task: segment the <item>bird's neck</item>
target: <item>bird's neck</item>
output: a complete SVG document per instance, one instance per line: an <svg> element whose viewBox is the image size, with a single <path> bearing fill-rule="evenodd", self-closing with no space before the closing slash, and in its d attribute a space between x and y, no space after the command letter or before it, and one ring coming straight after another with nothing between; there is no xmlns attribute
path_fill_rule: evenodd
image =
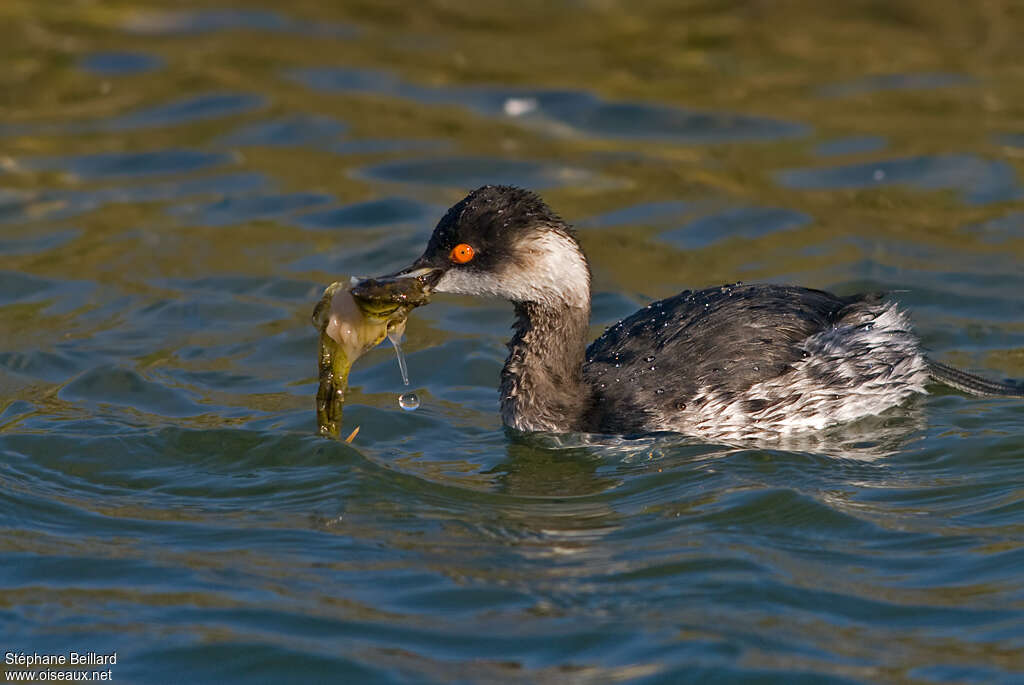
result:
<svg viewBox="0 0 1024 685"><path fill-rule="evenodd" d="M583 366L590 310L589 286L584 297L540 304L533 302L515 304L514 336L508 345L510 352L502 372L501 387L501 417L507 426L524 431L572 432L582 430L584 415L590 403L590 391L583 381Z"/></svg>

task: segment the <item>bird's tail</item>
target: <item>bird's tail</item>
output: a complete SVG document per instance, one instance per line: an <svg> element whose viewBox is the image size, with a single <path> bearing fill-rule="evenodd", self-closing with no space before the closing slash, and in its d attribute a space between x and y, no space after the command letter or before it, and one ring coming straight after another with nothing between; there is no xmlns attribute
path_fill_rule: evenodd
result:
<svg viewBox="0 0 1024 685"><path fill-rule="evenodd" d="M979 396L991 396L1024 398L1024 385L990 380L935 361L927 358L929 372L932 380L968 394Z"/></svg>

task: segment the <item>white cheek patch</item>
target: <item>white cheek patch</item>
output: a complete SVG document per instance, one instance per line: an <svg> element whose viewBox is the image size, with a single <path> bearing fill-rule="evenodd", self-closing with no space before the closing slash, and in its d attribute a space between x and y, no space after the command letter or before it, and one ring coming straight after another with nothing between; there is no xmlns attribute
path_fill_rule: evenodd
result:
<svg viewBox="0 0 1024 685"><path fill-rule="evenodd" d="M506 291L508 284L505 283L494 274L489 272L477 272L464 268L454 267L447 270L434 287L435 292L498 297L506 297Z"/></svg>
<svg viewBox="0 0 1024 685"><path fill-rule="evenodd" d="M590 296L590 277L586 261L576 242L569 237L553 231L546 231L526 239L516 246L516 258L494 271L477 271L470 268L453 267L444 274L435 287L435 291L452 293L499 297L516 302L533 302L555 306L588 306Z"/></svg>
<svg viewBox="0 0 1024 685"><path fill-rule="evenodd" d="M590 294L590 275L586 260L576 242L567 236L554 232L546 232L526 244L521 262L532 266L524 271L528 277L533 291L540 300L549 299L560 299L569 304L579 306L584 305L589 306Z"/></svg>

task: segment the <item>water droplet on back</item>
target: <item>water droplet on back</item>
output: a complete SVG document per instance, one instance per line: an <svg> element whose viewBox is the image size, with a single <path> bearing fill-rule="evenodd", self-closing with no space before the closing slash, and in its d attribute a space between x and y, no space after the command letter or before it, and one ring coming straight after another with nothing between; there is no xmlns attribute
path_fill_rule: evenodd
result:
<svg viewBox="0 0 1024 685"><path fill-rule="evenodd" d="M400 395L398 399L399 406L406 411L413 411L419 408L421 402L416 394L417 393L409 391Z"/></svg>

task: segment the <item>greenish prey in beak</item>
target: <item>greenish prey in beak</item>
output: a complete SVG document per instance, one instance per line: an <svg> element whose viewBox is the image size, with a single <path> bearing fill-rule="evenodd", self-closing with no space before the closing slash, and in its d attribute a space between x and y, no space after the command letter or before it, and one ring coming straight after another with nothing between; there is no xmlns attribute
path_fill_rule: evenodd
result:
<svg viewBox="0 0 1024 685"><path fill-rule="evenodd" d="M404 330L407 317L413 308L428 303L430 295L430 286L426 280L412 273L394 277L356 281L349 284L335 282L326 288L312 315L312 322L319 332L318 372L319 382L316 404L318 432L324 436L338 437L342 420L342 413L349 373L355 360L390 336L399 338Z"/></svg>

